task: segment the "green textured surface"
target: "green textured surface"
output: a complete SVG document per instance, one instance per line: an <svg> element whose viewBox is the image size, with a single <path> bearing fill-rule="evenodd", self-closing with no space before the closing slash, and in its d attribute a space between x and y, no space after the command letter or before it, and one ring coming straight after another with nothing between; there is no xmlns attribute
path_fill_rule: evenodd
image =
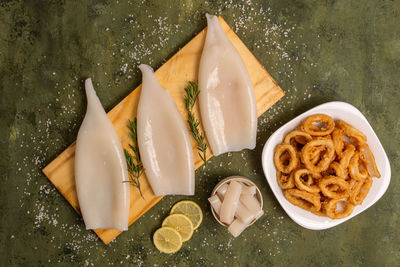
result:
<svg viewBox="0 0 400 267"><path fill-rule="evenodd" d="M396 266L400 260L400 190L399 175L400 125L399 121L400 105L400 26L400 1L350 1L346 0L306 1L238 1L228 5L221 1L184 1L173 6L172 1L9 1L1 0L0 5L0 43L1 147L0 164L2 172L0 183L0 266L34 265L101 265L116 264L145 266L150 265L220 265L237 266L285 265ZM205 12L221 14L284 90L287 95L260 118L256 150L214 157L206 167L196 171L196 196L192 198L200 204L204 212L204 223L176 255L165 255L158 252L151 242L152 234L161 224L172 204L184 197L166 197L107 247L91 232L85 230L81 219L40 171L74 140L85 112L85 100L82 88L84 78L91 76L105 109L109 110L141 82L137 65L142 62L157 68L206 26ZM278 127L297 115L318 104L333 100L347 101L360 109L371 123L387 152L392 168L392 179L389 189L379 202L363 213L340 226L324 231L309 231L295 224L280 207L269 188L262 172L260 158L263 144ZM215 184L221 179L233 173L251 177L263 191L265 216L236 239L216 223L209 210L207 198Z"/></svg>

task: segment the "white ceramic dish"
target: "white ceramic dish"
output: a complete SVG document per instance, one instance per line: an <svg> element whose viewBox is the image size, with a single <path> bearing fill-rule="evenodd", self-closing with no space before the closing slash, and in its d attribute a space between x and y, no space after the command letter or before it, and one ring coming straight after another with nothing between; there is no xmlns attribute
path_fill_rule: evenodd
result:
<svg viewBox="0 0 400 267"><path fill-rule="evenodd" d="M380 199L386 191L390 183L391 175L390 163L383 147L371 126L362 113L356 107L344 102L329 102L311 109L290 121L278 129L267 141L263 149L262 156L262 164L264 173L272 191L280 204L287 214L298 224L308 229L315 230L321 230L330 228L340 224L348 220L366 210ZM342 219L332 219L315 215L292 204L286 200L281 189L276 180L276 170L273 161L274 152L276 145L283 142L283 137L297 126L304 118L317 113L323 113L329 115L335 119L341 119L349 123L364 133L367 137L367 142L375 157L378 168L381 174L381 178L373 178L373 184L367 196L361 205L357 205L351 215Z"/></svg>

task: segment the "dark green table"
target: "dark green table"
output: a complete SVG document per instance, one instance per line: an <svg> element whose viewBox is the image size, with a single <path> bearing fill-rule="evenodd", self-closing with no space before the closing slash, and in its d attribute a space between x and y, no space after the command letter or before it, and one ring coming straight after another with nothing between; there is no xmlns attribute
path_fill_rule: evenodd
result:
<svg viewBox="0 0 400 267"><path fill-rule="evenodd" d="M0 5L0 37L1 151L0 218L0 261L2 266L33 265L99 265L118 264L139 266L166 265L238 266L287 265L395 266L400 262L400 193L399 173L400 127L400 74L400 1L349 1L345 0L307 1L237 1L233 4L226 4L222 1L181 1L153 1L13 1L1 0ZM256 150L218 156L196 172L196 196L191 198L200 204L204 212L204 222L191 239L176 255L163 255L156 250L151 241L152 234L167 214L171 205L184 197L167 196L107 247L90 231L86 231L81 219L41 172L42 168L74 141L85 111L85 98L83 92L83 78L93 77L97 92L106 110L110 109L140 83L138 63L146 63L158 68L206 25L205 12L222 15L285 91L287 95L260 118ZM263 144L278 127L297 115L316 105L333 100L349 102L361 110L370 122L384 146L391 162L392 180L389 189L379 202L363 213L340 226L324 231L309 231L294 223L284 212L272 194L263 175L260 158ZM214 185L222 178L234 174L251 177L263 191L265 216L236 239L216 223L209 210L207 199Z"/></svg>

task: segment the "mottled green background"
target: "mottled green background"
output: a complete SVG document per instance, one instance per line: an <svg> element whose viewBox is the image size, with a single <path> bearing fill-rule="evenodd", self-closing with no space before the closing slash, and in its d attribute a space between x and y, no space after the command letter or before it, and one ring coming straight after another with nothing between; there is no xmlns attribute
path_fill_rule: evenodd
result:
<svg viewBox="0 0 400 267"><path fill-rule="evenodd" d="M400 260L400 187L399 178L400 122L399 76L400 58L400 1L369 0L361 1L338 0L312 1L301 0L245 1L154 1L14 1L0 0L0 60L1 128L0 235L0 266L34 265L103 265L116 264L140 266L156 265L248 266L277 265L396 266ZM173 204L184 197L167 196L107 247L91 232L85 230L81 219L41 172L42 168L74 141L85 111L85 99L82 86L84 77L93 77L98 95L108 111L141 82L137 64L146 62L157 69L206 25L205 12L222 15L284 90L287 95L260 118L256 150L228 154L210 160L210 164L196 172L196 196L192 198L200 204L205 214L203 224L176 255L165 255L158 252L150 239ZM318 104L334 100L350 102L363 112L377 133L391 161L392 177L389 189L379 202L363 213L340 226L324 231L309 231L294 223L284 212L272 194L262 172L260 158L263 144L278 127L297 115ZM213 220L206 200L214 185L222 178L233 174L242 174L254 180L263 191L265 216L235 240Z"/></svg>

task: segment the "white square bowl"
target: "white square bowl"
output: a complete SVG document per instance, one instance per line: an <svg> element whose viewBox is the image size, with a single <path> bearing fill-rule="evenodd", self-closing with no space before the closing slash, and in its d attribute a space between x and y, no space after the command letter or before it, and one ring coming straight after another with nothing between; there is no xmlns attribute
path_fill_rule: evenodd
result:
<svg viewBox="0 0 400 267"><path fill-rule="evenodd" d="M262 164L264 173L271 189L280 204L290 218L298 224L308 229L315 230L321 230L331 228L344 222L364 211L378 201L386 191L390 183L391 175L390 163L382 145L368 121L358 109L348 103L342 102L329 102L313 108L306 112L298 116L281 127L269 137L263 149L262 156ZM381 178L373 178L373 184L367 196L361 205L356 205L351 215L342 219L332 219L315 215L292 204L284 197L282 190L279 186L276 179L276 169L273 162L275 148L278 144L282 143L284 136L298 126L302 120L316 113L322 113L331 116L334 120L339 119L346 121L364 133L367 137L367 142L375 157L376 163L381 174Z"/></svg>

